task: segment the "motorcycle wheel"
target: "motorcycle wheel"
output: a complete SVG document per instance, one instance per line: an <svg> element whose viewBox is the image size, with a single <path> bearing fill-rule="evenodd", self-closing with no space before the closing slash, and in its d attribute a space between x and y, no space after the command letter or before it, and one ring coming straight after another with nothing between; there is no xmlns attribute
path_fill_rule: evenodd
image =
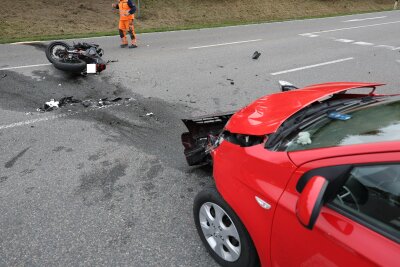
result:
<svg viewBox="0 0 400 267"><path fill-rule="evenodd" d="M60 70L73 73L79 73L83 72L86 68L86 62L80 59L67 59L63 60L57 61L52 62L55 68L56 68Z"/></svg>
<svg viewBox="0 0 400 267"><path fill-rule="evenodd" d="M60 50L64 50L66 51L72 49L68 44L64 42L57 41L49 44L46 49L46 56L49 61L54 64L54 62L58 62L63 59L63 58L58 55L56 55L56 52Z"/></svg>

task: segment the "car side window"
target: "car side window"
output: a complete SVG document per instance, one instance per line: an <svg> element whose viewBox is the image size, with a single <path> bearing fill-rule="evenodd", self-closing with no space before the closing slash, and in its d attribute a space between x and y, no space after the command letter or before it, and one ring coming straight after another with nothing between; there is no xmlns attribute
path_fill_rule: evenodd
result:
<svg viewBox="0 0 400 267"><path fill-rule="evenodd" d="M395 241L399 242L400 238L400 164L388 164L386 165L362 166L355 166L350 173L348 178L345 183L337 193L335 198L328 205L339 212L380 233Z"/></svg>

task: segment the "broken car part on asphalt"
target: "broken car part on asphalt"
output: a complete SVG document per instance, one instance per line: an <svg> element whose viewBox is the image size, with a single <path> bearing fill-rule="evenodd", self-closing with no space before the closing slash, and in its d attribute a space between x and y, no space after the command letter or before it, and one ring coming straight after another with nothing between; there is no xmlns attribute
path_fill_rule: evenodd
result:
<svg viewBox="0 0 400 267"><path fill-rule="evenodd" d="M73 96L68 96L70 97L64 97L57 101L54 101L54 99L52 99L44 104L43 107L37 109L37 111L42 112L46 112L54 110L67 105L69 104L73 105L77 103L79 103L86 108L89 107L101 107L113 104L114 103L124 100L125 101L130 101L133 99L131 98L123 98L119 97L112 99L105 98L97 100L88 99L86 100L81 100L73 98Z"/></svg>
<svg viewBox="0 0 400 267"><path fill-rule="evenodd" d="M261 53L257 51L256 50L252 56L252 59L256 60L260 57Z"/></svg>

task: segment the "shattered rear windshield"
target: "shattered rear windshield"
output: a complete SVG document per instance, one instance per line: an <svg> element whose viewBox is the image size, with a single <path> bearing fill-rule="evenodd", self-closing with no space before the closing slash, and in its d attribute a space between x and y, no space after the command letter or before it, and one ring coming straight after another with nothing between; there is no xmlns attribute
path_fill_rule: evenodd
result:
<svg viewBox="0 0 400 267"><path fill-rule="evenodd" d="M328 114L315 123L293 134L284 140L278 150L292 151L305 150L327 147L379 142L400 140L400 99L396 96L392 101L377 105L370 106L357 110L350 111L345 114L348 118L345 120L328 118Z"/></svg>

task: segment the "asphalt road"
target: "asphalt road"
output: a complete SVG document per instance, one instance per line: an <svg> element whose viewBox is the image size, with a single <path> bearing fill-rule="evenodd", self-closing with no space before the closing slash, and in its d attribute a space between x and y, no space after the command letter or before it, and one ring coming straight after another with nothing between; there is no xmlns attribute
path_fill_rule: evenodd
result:
<svg viewBox="0 0 400 267"><path fill-rule="evenodd" d="M106 52L105 58L118 61L109 65L106 71L97 76L79 77L67 75L49 66L43 51L45 43L0 45L0 240L0 266L215 266L214 261L208 256L197 235L192 218L192 201L196 193L212 182L211 171L205 168L190 168L186 166L180 143L180 134L185 130L179 118L190 116L237 109L261 96L278 91L277 80L287 80L299 86L332 81L387 82L381 93L398 93L400 86L400 11L393 11L331 18L233 27L138 35L139 49L120 49L118 37L105 37L88 40L100 44ZM79 104L40 114L36 109L52 98L57 99L65 96L73 96L78 99L93 99L121 97L130 98L105 108L86 108ZM262 53L258 60L250 59L255 50Z"/></svg>

